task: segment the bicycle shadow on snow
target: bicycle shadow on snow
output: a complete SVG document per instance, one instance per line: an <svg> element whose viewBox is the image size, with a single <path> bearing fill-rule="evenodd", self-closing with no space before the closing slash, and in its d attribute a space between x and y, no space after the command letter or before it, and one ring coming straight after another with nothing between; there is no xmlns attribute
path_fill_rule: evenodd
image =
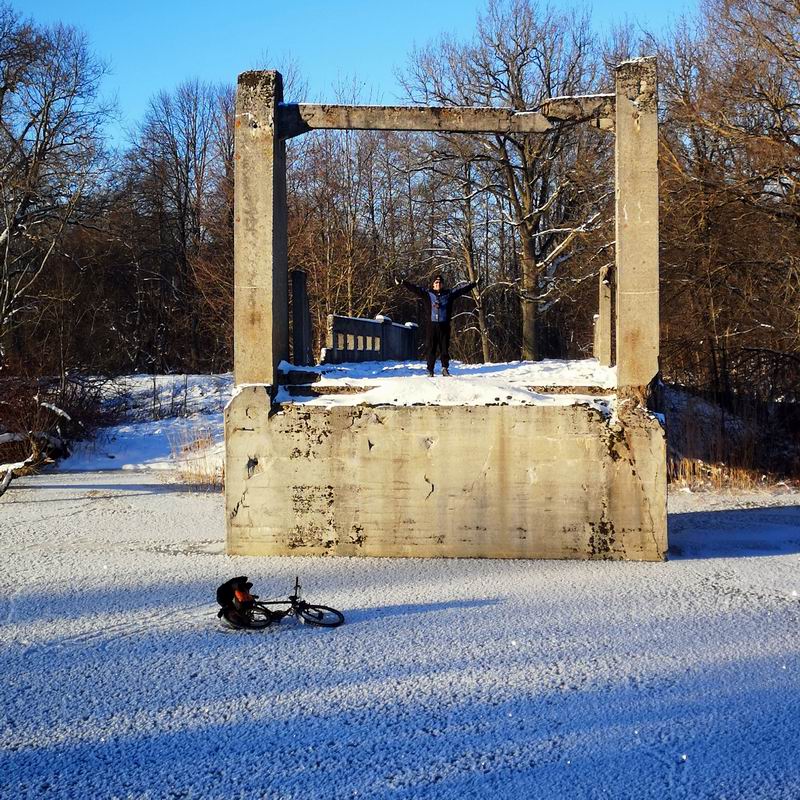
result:
<svg viewBox="0 0 800 800"><path fill-rule="evenodd" d="M23 588L0 599L0 609L3 613L0 629L7 625L26 623L77 620L110 613L138 613L153 608L155 601L162 613L173 615L208 614L209 618L215 617L218 607L214 594L215 587L225 580L225 574L220 574L186 583L165 582L157 580L140 585L110 587L100 581L97 586L79 585L53 590ZM406 603L393 605L352 607L346 604L339 609L344 612L348 626L361 623L454 610L466 610L492 606L503 602L503 598L478 598L425 603ZM259 592L263 599L272 601L286 599L275 591L279 581L273 580L268 592ZM324 587L318 585L309 602L329 604ZM197 552L191 555L208 555L216 559L217 554ZM163 550L165 556L173 557L169 550ZM286 583L286 595L291 585ZM293 570L300 565L292 565Z"/></svg>

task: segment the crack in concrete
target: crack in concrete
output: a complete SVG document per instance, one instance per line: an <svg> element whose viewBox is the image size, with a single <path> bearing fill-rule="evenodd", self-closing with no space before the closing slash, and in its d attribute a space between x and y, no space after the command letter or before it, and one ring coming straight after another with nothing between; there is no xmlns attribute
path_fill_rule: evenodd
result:
<svg viewBox="0 0 800 800"><path fill-rule="evenodd" d="M244 502L248 491L246 486L240 498L240 500L235 504L228 518L232 521L237 515L241 507L247 507Z"/></svg>

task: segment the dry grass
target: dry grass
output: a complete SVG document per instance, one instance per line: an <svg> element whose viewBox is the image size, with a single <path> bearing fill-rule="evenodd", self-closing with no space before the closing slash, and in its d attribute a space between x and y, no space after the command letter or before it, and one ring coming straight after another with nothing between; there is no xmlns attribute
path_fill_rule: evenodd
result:
<svg viewBox="0 0 800 800"><path fill-rule="evenodd" d="M178 436L169 436L172 457L177 465L177 475L180 481L210 491L220 491L224 485L224 466L220 456L220 445L215 441L212 428L208 426L200 425L183 430Z"/></svg>
<svg viewBox="0 0 800 800"><path fill-rule="evenodd" d="M750 468L729 466L723 463L707 463L699 459L672 457L668 461L668 479L670 484L687 487L694 490L703 489L711 490L730 489L752 489L772 485L778 482L778 478Z"/></svg>
<svg viewBox="0 0 800 800"><path fill-rule="evenodd" d="M780 476L772 473L767 466L771 461L771 439L754 414L735 416L703 401L690 400L682 413L671 415L668 422L668 479L671 484L697 489L751 489L773 485L782 480Z"/></svg>

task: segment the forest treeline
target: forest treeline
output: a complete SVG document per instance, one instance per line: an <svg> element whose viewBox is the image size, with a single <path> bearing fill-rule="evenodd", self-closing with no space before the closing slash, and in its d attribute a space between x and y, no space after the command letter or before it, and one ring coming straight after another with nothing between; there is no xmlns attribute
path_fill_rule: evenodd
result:
<svg viewBox="0 0 800 800"><path fill-rule="evenodd" d="M697 15L656 36L621 27L604 39L594 34L590 18L527 0L490 1L467 41L443 37L411 53L400 77L408 104L506 106L533 111L548 97L612 91L614 65L641 54L659 57L662 369L666 379L718 396L747 392L763 400L798 401L800 362L800 0L708 0ZM0 5L0 376L225 371L232 369L232 191L234 85L214 86L190 79L156 95L124 145L111 148L106 132L112 109L103 104L99 89L105 70L81 33L65 24L48 28L7 5ZM391 279L399 273L422 282L442 271L452 283L482 278L481 290L461 306L456 356L469 361L590 356L599 271L614 260L613 136L584 125L563 125L543 135L457 135L320 131L288 142L289 267L307 270L316 346L321 345L328 313L417 320L418 309ZM284 68L286 100L308 100L300 69ZM358 90L338 89L326 100L368 102Z"/></svg>

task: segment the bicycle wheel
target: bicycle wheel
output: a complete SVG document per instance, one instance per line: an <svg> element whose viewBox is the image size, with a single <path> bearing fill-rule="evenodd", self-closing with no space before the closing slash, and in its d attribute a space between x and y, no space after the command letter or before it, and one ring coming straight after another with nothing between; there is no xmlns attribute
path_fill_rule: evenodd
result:
<svg viewBox="0 0 800 800"><path fill-rule="evenodd" d="M273 618L268 609L259 609L255 607L241 612L234 609L225 609L221 615L222 618L228 626L238 629L262 629L268 627L271 623Z"/></svg>
<svg viewBox="0 0 800 800"><path fill-rule="evenodd" d="M247 614L249 621L248 627L255 629L259 629L267 627L275 620L274 614L267 608L259 604L256 604L248 610Z"/></svg>
<svg viewBox="0 0 800 800"><path fill-rule="evenodd" d="M336 627L340 625L344 622L344 615L339 611L329 607L320 605L310 605L305 603L296 610L296 614L298 618L302 623L316 626L327 627Z"/></svg>

